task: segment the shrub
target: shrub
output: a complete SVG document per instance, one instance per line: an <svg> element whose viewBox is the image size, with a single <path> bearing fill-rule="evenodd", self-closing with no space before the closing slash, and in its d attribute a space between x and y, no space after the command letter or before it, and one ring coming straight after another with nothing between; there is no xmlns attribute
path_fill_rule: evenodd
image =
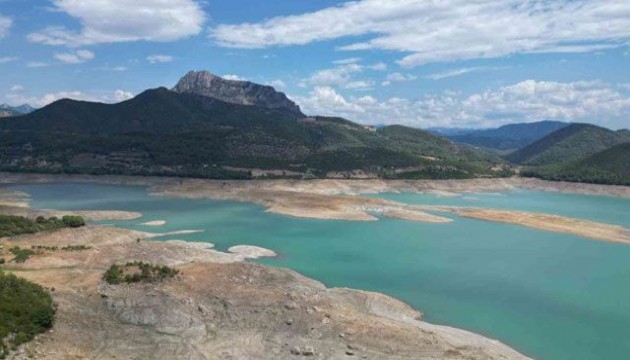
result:
<svg viewBox="0 0 630 360"><path fill-rule="evenodd" d="M146 282L155 282L176 276L179 272L179 270L164 266L155 265L136 261L137 262L129 262L124 265L113 264L104 274L103 279L109 284L131 283Z"/></svg>
<svg viewBox="0 0 630 360"><path fill-rule="evenodd" d="M38 217L34 220L19 216L0 215L0 237L7 237L25 234L31 234L43 231L50 231L60 229L66 227L79 227L85 225L85 220L79 216L64 216L62 220L55 217L51 217L47 219L41 216Z"/></svg>
<svg viewBox="0 0 630 360"><path fill-rule="evenodd" d="M62 220L65 226L75 228L85 226L85 221L82 217L78 216L74 216L68 215L62 217Z"/></svg>
<svg viewBox="0 0 630 360"><path fill-rule="evenodd" d="M16 255L15 256L13 260L17 263L22 263L26 261L30 258L30 256L35 254L33 250L27 249L22 249L18 246L15 246L10 250L12 254Z"/></svg>
<svg viewBox="0 0 630 360"><path fill-rule="evenodd" d="M31 340L38 334L52 327L54 320L54 309L51 296L40 286L10 274L6 274L0 271L0 357L8 355L9 350Z"/></svg>

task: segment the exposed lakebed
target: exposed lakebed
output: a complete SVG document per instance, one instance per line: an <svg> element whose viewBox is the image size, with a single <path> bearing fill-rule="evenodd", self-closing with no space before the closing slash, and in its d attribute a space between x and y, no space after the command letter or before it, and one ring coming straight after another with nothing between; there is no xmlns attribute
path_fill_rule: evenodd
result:
<svg viewBox="0 0 630 360"><path fill-rule="evenodd" d="M371 222L303 219L265 212L262 206L228 201L184 199L148 195L146 187L65 183L55 184L12 186L8 188L32 194L31 207L67 210L121 210L142 212L145 216L136 220L108 222L120 227L164 233L185 230L206 230L201 232L168 236L163 238L212 242L220 251L241 243L274 250L280 257L258 260L264 263L291 268L332 286L342 286L382 292L402 300L423 311L427 321L464 328L499 340L532 357L546 359L624 358L630 351L626 330L630 327L630 245L611 243L506 224L462 218L452 214L439 214L457 220L449 223L428 223L389 219ZM421 194L383 194L374 196L411 204L421 204L486 207L550 213L630 227L630 199L514 190L495 194L476 193L450 197ZM148 230L142 223L161 220L166 224Z"/></svg>

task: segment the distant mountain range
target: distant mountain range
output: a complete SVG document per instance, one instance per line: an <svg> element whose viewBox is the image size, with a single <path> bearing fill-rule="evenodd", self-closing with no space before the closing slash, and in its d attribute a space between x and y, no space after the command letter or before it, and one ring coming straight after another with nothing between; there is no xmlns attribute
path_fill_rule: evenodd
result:
<svg viewBox="0 0 630 360"><path fill-rule="evenodd" d="M505 151L519 149L532 143L555 131L560 129L568 125L568 123L553 121L542 121L538 122L511 124L491 129L437 129L435 130L454 141L480 147Z"/></svg>
<svg viewBox="0 0 630 360"><path fill-rule="evenodd" d="M225 80L206 72L191 72L182 78L172 91L165 88L148 90L129 100L116 104L94 103L64 99L23 116L0 121L0 150L6 155L0 158L0 169L14 171L69 172L74 173L191 176L216 178L287 177L352 177L375 176L394 178L466 178L482 176L502 176L510 173L506 161L497 156L469 146L456 144L449 140L424 131L400 126L388 126L377 129L339 118L306 117L294 103L271 87L245 82Z"/></svg>
<svg viewBox="0 0 630 360"><path fill-rule="evenodd" d="M13 115L0 120L0 170L69 173L187 176L214 178L264 178L283 177L304 178L323 177L346 178L380 177L385 178L463 178L509 176L517 166L522 175L547 179L615 184L630 184L629 166L630 130L615 131L588 124L571 124L553 121L506 125L495 129L435 129L431 132L397 125L374 127L361 125L342 118L306 116L295 103L271 87L244 81L227 80L204 71L187 73L172 90L161 88L148 90L129 100L114 105L63 99L35 111L29 107L0 107Z"/></svg>
<svg viewBox="0 0 630 360"><path fill-rule="evenodd" d="M36 109L30 106L31 105L26 104L19 106L11 106L7 104L3 104L1 105L0 106L0 118L3 117L8 117L21 115L30 113Z"/></svg>
<svg viewBox="0 0 630 360"><path fill-rule="evenodd" d="M552 180L556 180L630 185L630 131L626 130L615 131L589 124L571 124L531 144L524 148L510 154L506 157L509 161L526 166L521 174Z"/></svg>
<svg viewBox="0 0 630 360"><path fill-rule="evenodd" d="M621 131L616 132L605 128L589 124L571 124L507 156L507 159L514 163L525 165L548 165L560 162L568 162L580 160L618 144L630 141L630 136L627 132Z"/></svg>

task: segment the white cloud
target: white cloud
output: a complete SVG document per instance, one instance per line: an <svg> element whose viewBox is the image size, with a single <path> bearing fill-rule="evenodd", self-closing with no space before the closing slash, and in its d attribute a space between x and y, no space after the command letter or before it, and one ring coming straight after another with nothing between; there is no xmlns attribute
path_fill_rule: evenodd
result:
<svg viewBox="0 0 630 360"><path fill-rule="evenodd" d="M460 76L468 73L475 72L491 70L495 70L509 68L507 67L494 67L480 66L478 67L471 67L455 69L445 71L428 75L426 78L434 80L438 80L446 78Z"/></svg>
<svg viewBox="0 0 630 360"><path fill-rule="evenodd" d="M247 81L247 79L238 75L232 74L226 74L221 77L227 80L238 81Z"/></svg>
<svg viewBox="0 0 630 360"><path fill-rule="evenodd" d="M155 54L154 55L150 55L146 57L146 59L149 63L153 64L160 63L169 63L173 61L174 57L169 55L165 55Z"/></svg>
<svg viewBox="0 0 630 360"><path fill-rule="evenodd" d="M277 90L283 90L287 88L287 87L286 83L282 80L281 79L278 79L267 82L269 83L266 84L273 87Z"/></svg>
<svg viewBox="0 0 630 360"><path fill-rule="evenodd" d="M8 17L4 16L0 14L0 39L4 38L9 32L10 29L12 25L12 19Z"/></svg>
<svg viewBox="0 0 630 360"><path fill-rule="evenodd" d="M309 78L304 80L309 84L315 86L343 86L349 83L352 79L352 74L363 72L364 68L362 65L354 63L349 63L332 68L320 70L312 74Z"/></svg>
<svg viewBox="0 0 630 360"><path fill-rule="evenodd" d="M8 63L11 62L15 61L19 59L19 57L13 56L6 56L4 57L0 57L0 64Z"/></svg>
<svg viewBox="0 0 630 360"><path fill-rule="evenodd" d="M134 97L134 94L130 92L118 89L114 93L113 98L115 101L116 102L121 102L127 100L128 100Z"/></svg>
<svg viewBox="0 0 630 360"><path fill-rule="evenodd" d="M368 68L376 71L386 71L388 67L386 66L388 65L382 62L380 62L369 66L368 67Z"/></svg>
<svg viewBox="0 0 630 360"><path fill-rule="evenodd" d="M63 91L52 93L48 93L41 96L26 96L20 93L10 93L5 96L9 104L18 105L25 104L29 104L35 107L42 107L62 99L69 99L94 102L115 103L133 98L133 93L122 90L115 90L117 91L102 93L88 93L80 91Z"/></svg>
<svg viewBox="0 0 630 360"><path fill-rule="evenodd" d="M199 3L193 0L94 0L90 1L80 0L52 0L54 11L63 12L76 19L81 23L82 27L79 31L69 29L62 26L54 26L29 34L28 39L33 42L51 45L81 46L93 44L123 42L144 40L149 41L172 41L198 34L202 29L205 19L205 15Z"/></svg>
<svg viewBox="0 0 630 360"><path fill-rule="evenodd" d="M359 62L362 59L358 57L353 57L351 58L347 58L334 61L332 62L335 64L339 65L343 65L355 63Z"/></svg>
<svg viewBox="0 0 630 360"><path fill-rule="evenodd" d="M23 92L25 90L24 86L20 85L15 85L10 88L10 91L14 93L19 92Z"/></svg>
<svg viewBox="0 0 630 360"><path fill-rule="evenodd" d="M447 91L438 95L430 95L414 101L401 98L392 98L383 101L379 101L370 96L358 97L344 97L331 87L317 87L306 96L293 97L306 113L341 116L368 124L402 124L418 127L447 126L466 127L483 127L498 126L513 122L528 122L548 119L574 121L592 121L606 126L619 127L626 126L627 119L630 115L630 96L624 96L612 85L598 81L582 81L567 83L527 80L516 84L465 96L457 92Z"/></svg>
<svg viewBox="0 0 630 360"><path fill-rule="evenodd" d="M560 0L554 1L532 0L513 1L501 0L443 0L439 1L417 0L364 0L345 2L340 5L301 15L281 16L260 22L218 26L210 30L210 35L220 46L242 48L261 48L275 46L304 45L312 42L359 36L372 36L368 40L341 46L339 50L392 50L410 54L403 57L399 62L403 66L411 67L431 62L478 58L495 58L517 53L550 52L559 53L596 51L625 45L630 37L630 2L623 0L596 1L590 0Z"/></svg>
<svg viewBox="0 0 630 360"><path fill-rule="evenodd" d="M391 73L387 75L386 79L380 84L383 86L388 86L392 84L394 82L403 82L415 80L417 79L417 76L416 76L409 74L404 74L397 72L393 73Z"/></svg>
<svg viewBox="0 0 630 360"><path fill-rule="evenodd" d="M93 52L86 50L76 50L78 51L63 53L55 53L54 58L64 63L69 64L79 64L93 59L95 56Z"/></svg>

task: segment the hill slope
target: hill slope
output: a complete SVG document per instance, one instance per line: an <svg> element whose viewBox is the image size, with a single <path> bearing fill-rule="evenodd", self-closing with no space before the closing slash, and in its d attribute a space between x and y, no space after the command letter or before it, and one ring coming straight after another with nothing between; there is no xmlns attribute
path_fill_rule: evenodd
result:
<svg viewBox="0 0 630 360"><path fill-rule="evenodd" d="M510 124L495 129L479 130L470 131L469 133L457 133L447 136L451 139L457 142L493 149L502 150L510 150L522 148L568 125L567 123L555 121L539 121L541 122L530 123Z"/></svg>
<svg viewBox="0 0 630 360"><path fill-rule="evenodd" d="M625 132L621 131L617 132L590 124L571 124L507 156L507 159L512 162L524 165L548 165L558 163L568 163L580 160L604 150L610 147L630 140L630 136Z"/></svg>
<svg viewBox="0 0 630 360"><path fill-rule="evenodd" d="M603 151L590 156L584 159L567 164L552 165L526 170L523 175L538 177L549 180L554 180L578 182L587 182L605 184L630 185L630 142L626 142L612 147Z"/></svg>
<svg viewBox="0 0 630 360"><path fill-rule="evenodd" d="M504 175L501 159L423 131L397 126L376 130L338 118L305 118L293 109L265 107L230 103L197 94L179 93L161 88L147 91L130 100L116 104L107 104L62 100L27 115L3 120L0 124L0 169L15 171L61 172L193 176L217 178L247 178L258 175L267 176L321 177L330 176L352 177L358 171L369 176L450 178Z"/></svg>

